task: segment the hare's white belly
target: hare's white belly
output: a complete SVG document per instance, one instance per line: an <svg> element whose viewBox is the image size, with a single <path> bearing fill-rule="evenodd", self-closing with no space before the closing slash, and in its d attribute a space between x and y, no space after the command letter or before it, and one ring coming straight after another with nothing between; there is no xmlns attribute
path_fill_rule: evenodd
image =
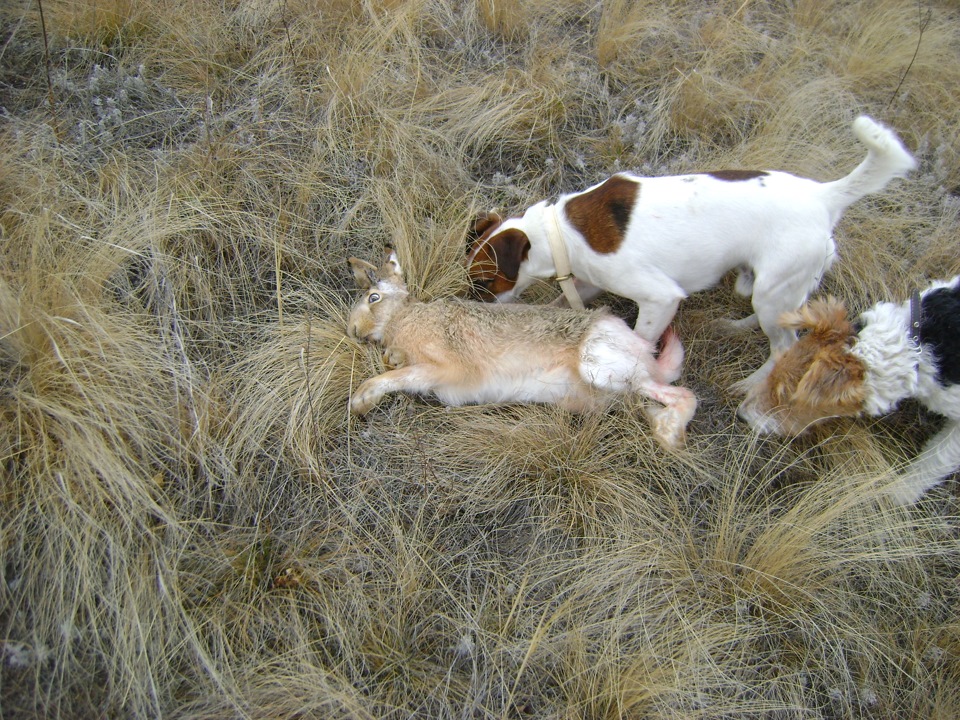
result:
<svg viewBox="0 0 960 720"><path fill-rule="evenodd" d="M452 405L495 403L534 403L559 404L579 409L597 404L598 394L586 385L575 370L565 366L554 366L541 368L528 369L522 373L497 373L476 383L441 384L434 388L434 393L441 402Z"/></svg>

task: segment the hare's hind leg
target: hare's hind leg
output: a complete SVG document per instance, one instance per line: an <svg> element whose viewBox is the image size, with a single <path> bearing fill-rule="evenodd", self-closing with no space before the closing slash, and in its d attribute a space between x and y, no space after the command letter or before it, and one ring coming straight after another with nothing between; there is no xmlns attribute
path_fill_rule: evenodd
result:
<svg viewBox="0 0 960 720"><path fill-rule="evenodd" d="M443 379L443 372L435 366L427 364L418 364L388 371L364 381L353 394L350 403L351 410L359 416L368 412L379 403L386 394L396 392L406 392L424 395L432 392Z"/></svg>
<svg viewBox="0 0 960 720"><path fill-rule="evenodd" d="M651 425L654 435L663 446L674 449L684 446L687 426L694 414L697 406L696 396L685 387L665 385L654 382L638 390L639 393L662 403L664 407L651 407L647 409L646 414Z"/></svg>
<svg viewBox="0 0 960 720"><path fill-rule="evenodd" d="M595 387L618 393L633 392L662 404L663 408L648 408L647 413L655 436L662 445L669 448L683 446L686 426L694 414L697 404L696 398L690 390L663 382L657 378L662 374L654 357L655 346L633 332L618 318L604 318L599 321L581 347L580 372L582 378Z"/></svg>

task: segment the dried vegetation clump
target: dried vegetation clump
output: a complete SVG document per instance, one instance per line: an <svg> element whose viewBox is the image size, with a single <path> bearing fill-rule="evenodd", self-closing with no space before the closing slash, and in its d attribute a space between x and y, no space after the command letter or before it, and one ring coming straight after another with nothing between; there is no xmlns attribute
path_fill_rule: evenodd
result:
<svg viewBox="0 0 960 720"><path fill-rule="evenodd" d="M896 128L920 160L919 172L851 208L837 231L841 260L822 288L856 308L960 271L960 16L955 3L888 0L521 2L517 0L192 0L16 0L0 9L0 629L0 713L3 717L338 718L957 717L960 713L960 570L955 479L909 510L889 507L881 488L937 424L912 404L883 420L838 422L796 442L750 436L725 388L760 365L765 345L759 334L723 332L717 320L748 312L729 284L687 300L677 319L689 358L683 379L702 399L685 452L664 453L636 408L627 403L604 415L578 417L547 407L446 407L398 396L361 421L347 413L350 390L381 367L379 353L346 338L344 322L353 297L346 257L377 257L386 241L398 248L412 289L424 300L463 292L464 228L479 209L516 211L544 197L584 187L621 168L656 174L731 167L778 168L826 180L846 173L862 156L848 126L863 111Z"/></svg>

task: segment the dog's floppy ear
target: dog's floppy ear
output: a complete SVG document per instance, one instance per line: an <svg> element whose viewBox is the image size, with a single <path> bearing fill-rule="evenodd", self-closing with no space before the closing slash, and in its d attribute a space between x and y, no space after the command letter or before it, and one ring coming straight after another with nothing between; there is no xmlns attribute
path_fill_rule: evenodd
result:
<svg viewBox="0 0 960 720"><path fill-rule="evenodd" d="M862 361L848 352L843 345L833 344L822 348L817 352L809 368L797 385L792 401L812 409L822 409L822 416L833 415L855 415L862 409L866 393L864 383L866 371Z"/></svg>
<svg viewBox="0 0 960 720"><path fill-rule="evenodd" d="M376 266L366 261L353 257L349 257L348 262L352 269L356 283L358 287L365 290L375 285L379 282L378 270Z"/></svg>
<svg viewBox="0 0 960 720"><path fill-rule="evenodd" d="M478 213L467 233L467 241L466 250L468 254L472 250L473 246L480 237L490 229L503 222L503 217L494 211Z"/></svg>
<svg viewBox="0 0 960 720"><path fill-rule="evenodd" d="M846 335L852 334L852 327L847 317L847 312L844 302L829 295L826 299L814 299L796 311L784 313L779 319L779 324L785 328L797 330L805 329L822 336Z"/></svg>
<svg viewBox="0 0 960 720"><path fill-rule="evenodd" d="M525 233L518 229L512 228L499 233L490 240L489 244L495 256L498 272L510 281L516 281L521 263L526 259L531 247L529 239Z"/></svg>

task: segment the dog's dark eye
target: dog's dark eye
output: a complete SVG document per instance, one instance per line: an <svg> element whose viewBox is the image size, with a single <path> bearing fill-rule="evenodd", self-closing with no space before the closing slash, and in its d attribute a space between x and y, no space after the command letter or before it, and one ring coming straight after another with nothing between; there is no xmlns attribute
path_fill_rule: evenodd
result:
<svg viewBox="0 0 960 720"><path fill-rule="evenodd" d="M381 299L381 295L378 293L371 293L368 297L368 303L373 304L379 302Z"/></svg>

